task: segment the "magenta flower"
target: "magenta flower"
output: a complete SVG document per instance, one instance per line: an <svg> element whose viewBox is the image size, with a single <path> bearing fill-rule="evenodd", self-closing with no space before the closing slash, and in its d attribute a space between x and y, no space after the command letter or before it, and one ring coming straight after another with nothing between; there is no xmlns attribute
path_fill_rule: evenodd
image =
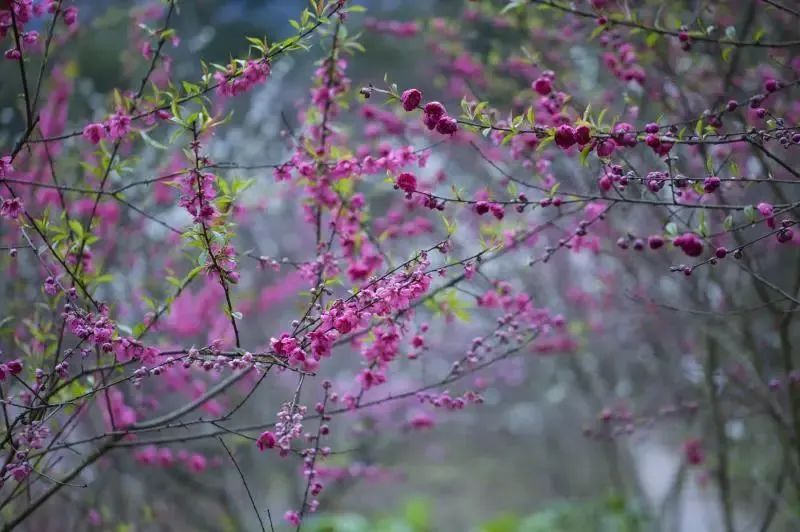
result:
<svg viewBox="0 0 800 532"><path fill-rule="evenodd" d="M574 128L565 124L558 127L555 132L555 143L563 149L568 149L576 143L575 132Z"/></svg>
<svg viewBox="0 0 800 532"><path fill-rule="evenodd" d="M416 178L412 173L404 172L397 176L396 183L396 187L404 191L408 194L413 193L417 188L417 182Z"/></svg>
<svg viewBox="0 0 800 532"><path fill-rule="evenodd" d="M93 144L98 144L106 135L106 129L104 125L99 123L92 123L84 127L82 134L84 138Z"/></svg>
<svg viewBox="0 0 800 532"><path fill-rule="evenodd" d="M421 101L422 93L417 89L408 89L402 93L401 98L402 104L404 109L409 112L412 111L418 107Z"/></svg>
<svg viewBox="0 0 800 532"><path fill-rule="evenodd" d="M12 197L14 198L4 200L0 208L0 216L7 218L14 219L18 218L20 214L24 211L23 203L21 199L17 197Z"/></svg>

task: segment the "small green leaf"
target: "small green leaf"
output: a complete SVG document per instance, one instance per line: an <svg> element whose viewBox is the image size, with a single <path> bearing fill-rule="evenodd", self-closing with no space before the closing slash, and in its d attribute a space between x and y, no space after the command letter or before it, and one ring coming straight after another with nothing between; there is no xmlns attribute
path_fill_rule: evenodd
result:
<svg viewBox="0 0 800 532"><path fill-rule="evenodd" d="M139 133L143 140L150 146L159 150L166 150L167 146L153 139L143 130L140 130Z"/></svg>
<svg viewBox="0 0 800 532"><path fill-rule="evenodd" d="M745 216L748 221L748 222L753 223L755 222L757 218L755 208L751 205L749 205L745 207L743 211Z"/></svg>
<svg viewBox="0 0 800 532"><path fill-rule="evenodd" d="M581 166L587 166L588 164L587 159L592 150L592 146L590 145L586 145L588 146L584 147L580 154L579 158Z"/></svg>
<svg viewBox="0 0 800 532"><path fill-rule="evenodd" d="M731 230L733 226L733 218L730 214L724 219L723 224L723 228L727 231Z"/></svg>
<svg viewBox="0 0 800 532"><path fill-rule="evenodd" d="M727 47L725 48L724 48L721 55L724 62L729 63L734 49L733 47Z"/></svg>
<svg viewBox="0 0 800 532"><path fill-rule="evenodd" d="M598 26L594 28L589 37L590 41L595 39L598 36L606 29L604 25L602 26Z"/></svg>

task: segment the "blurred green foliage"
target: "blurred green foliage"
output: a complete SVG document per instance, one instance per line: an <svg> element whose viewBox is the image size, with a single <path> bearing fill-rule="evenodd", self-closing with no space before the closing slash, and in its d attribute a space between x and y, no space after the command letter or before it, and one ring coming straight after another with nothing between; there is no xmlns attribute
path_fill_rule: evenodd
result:
<svg viewBox="0 0 800 532"><path fill-rule="evenodd" d="M647 528L647 520L642 510L619 495L613 493L603 497L585 501L559 502L530 514L521 516L505 513L495 516L472 529L477 532L571 532L584 531L607 532L638 532ZM433 515L436 505L428 499L415 498L408 500L401 510L371 520L361 515L350 513L322 516L312 521L310 530L317 532L433 532Z"/></svg>

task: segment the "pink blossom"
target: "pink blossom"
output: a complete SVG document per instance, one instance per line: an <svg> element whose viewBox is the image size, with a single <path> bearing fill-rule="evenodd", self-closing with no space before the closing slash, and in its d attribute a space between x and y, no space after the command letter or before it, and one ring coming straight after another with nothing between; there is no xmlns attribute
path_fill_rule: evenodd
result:
<svg viewBox="0 0 800 532"><path fill-rule="evenodd" d="M93 144L98 144L106 135L106 129L104 125L99 123L92 123L84 127L82 134L83 137Z"/></svg>
<svg viewBox="0 0 800 532"><path fill-rule="evenodd" d="M121 140L127 136L130 131L131 123L131 117L122 111L119 111L111 116L106 123L106 127L109 137L114 140Z"/></svg>
<svg viewBox="0 0 800 532"><path fill-rule="evenodd" d="M761 202L757 204L756 208L759 212L767 221L767 225L771 228L775 227L774 211L774 207L772 204L765 202Z"/></svg>
<svg viewBox="0 0 800 532"><path fill-rule="evenodd" d="M422 93L417 89L408 89L402 93L401 98L402 103L404 110L408 111L408 112L412 111L418 107L421 101Z"/></svg>
<svg viewBox="0 0 800 532"><path fill-rule="evenodd" d="M399 174L396 180L396 186L408 194L413 193L417 188L417 182L416 178L413 174L406 172Z"/></svg>
<svg viewBox="0 0 800 532"><path fill-rule="evenodd" d="M293 510L287 510L284 514L283 519L290 524L294 526L300 526L301 520L299 513Z"/></svg>
<svg viewBox="0 0 800 532"><path fill-rule="evenodd" d="M5 199L0 206L0 216L11 219L17 219L24 210L24 206L22 201L19 197L14 197L9 199Z"/></svg>
<svg viewBox="0 0 800 532"><path fill-rule="evenodd" d="M266 449L270 449L275 447L277 441L275 436L273 432L269 431L264 431L258 438L256 443L260 451L264 451Z"/></svg>

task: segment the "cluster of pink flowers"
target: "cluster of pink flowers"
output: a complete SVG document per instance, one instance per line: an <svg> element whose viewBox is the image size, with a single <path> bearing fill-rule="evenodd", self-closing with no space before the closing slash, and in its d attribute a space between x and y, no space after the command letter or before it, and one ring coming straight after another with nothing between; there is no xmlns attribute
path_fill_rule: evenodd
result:
<svg viewBox="0 0 800 532"><path fill-rule="evenodd" d="M3 466L0 470L0 487L2 487L4 483L10 479L12 479L17 482L21 482L27 478L33 470L27 458L27 454L23 451L19 451L13 454L13 459Z"/></svg>
<svg viewBox="0 0 800 532"><path fill-rule="evenodd" d="M219 460L215 459L210 460L202 454L181 449L176 453L167 447L157 447L154 445L148 445L135 453L134 457L139 464L146 466L172 467L177 465L183 463L188 471L196 473L201 473L205 471L209 465L219 465Z"/></svg>
<svg viewBox="0 0 800 532"><path fill-rule="evenodd" d="M91 143L96 145L102 140L107 137L115 141L120 141L127 137L131 130L132 116L121 110L113 114L104 123L91 123L85 126L82 132L82 136Z"/></svg>
<svg viewBox="0 0 800 532"><path fill-rule="evenodd" d="M591 141L591 131L589 127L585 125L581 125L575 128L567 124L562 124L555 129L554 140L556 144L563 149L567 149L576 144L581 147L587 144Z"/></svg>
<svg viewBox="0 0 800 532"><path fill-rule="evenodd" d="M371 283L359 292L357 296L347 301L337 300L326 310L321 313L318 326L308 334L308 350L305 346L306 341L302 341L288 333L284 333L278 338L271 338L271 346L275 354L285 358L290 365L309 371L315 371L321 359L330 355L334 342L341 336L355 331L369 323L371 318L388 319L395 312L407 309L413 300L424 294L430 286L431 277L423 272L428 261L424 260L417 267L408 272L398 272L384 279ZM398 335L395 331L378 327L375 330L375 340L364 349L363 354L367 360L387 363L396 355ZM368 388L383 381L382 374L373 368L359 374L363 384Z"/></svg>
<svg viewBox="0 0 800 532"><path fill-rule="evenodd" d="M441 134L452 135L458 131L458 121L447 114L446 108L439 101L432 101L425 104L423 108L423 123L428 130L435 130ZM400 97L401 103L405 111L410 112L416 110L420 106L422 99L422 92L415 88L404 90Z"/></svg>
<svg viewBox="0 0 800 532"><path fill-rule="evenodd" d="M51 432L49 428L43 422L35 422L23 427L15 435L17 447L25 447L29 449L39 449L43 448L45 443Z"/></svg>
<svg viewBox="0 0 800 532"><path fill-rule="evenodd" d="M111 319L107 316L107 308L104 313L96 315L92 313L84 314L70 305L65 305L65 310L63 314L67 328L73 334L79 338L90 341L105 352L111 352L114 348L112 341L115 331L115 325Z"/></svg>
<svg viewBox="0 0 800 532"><path fill-rule="evenodd" d="M548 309L536 307L528 294L516 292L510 283L503 281L497 281L493 290L488 290L479 298L478 303L481 307L502 309L505 313L498 321L499 328L492 334L496 341L502 344L522 340L524 331L536 332L540 335L533 349L540 352L571 352L576 342L567 335L562 333L566 322L561 315L552 315ZM482 337L473 339L472 346L466 353L465 361L468 367L473 366L482 360L486 353L491 352L491 345ZM460 364L453 369L459 372L462 368ZM550 346L546 350L543 346ZM542 349L536 348L541 345Z"/></svg>
<svg viewBox="0 0 800 532"><path fill-rule="evenodd" d="M212 276L217 276L227 281L235 284L240 280L240 273L236 270L237 266L236 252L233 245L229 243L222 245L216 243L212 243L204 267L206 273Z"/></svg>
<svg viewBox="0 0 800 532"><path fill-rule="evenodd" d="M0 9L0 40L9 34L15 19L20 37L21 44L24 48L38 42L38 31L25 31L25 26L36 18L41 17L46 14L55 14L61 3L56 0L15 0L4 3L11 9ZM72 30L77 24L78 8L73 6L60 9L61 20ZM4 55L7 59L18 60L21 56L21 51L15 47L6 51Z"/></svg>
<svg viewBox="0 0 800 532"><path fill-rule="evenodd" d="M151 346L146 346L141 342L130 336L116 339L113 346L117 360L121 363L125 363L134 360L140 360L146 364L153 364L158 356L160 351L156 348Z"/></svg>
<svg viewBox="0 0 800 532"><path fill-rule="evenodd" d="M271 69L269 61L265 59L257 60L250 59L236 68L229 66L225 72L219 71L214 74L214 79L217 85L217 93L222 96L231 97L237 96L247 92L257 85L264 83L270 75Z"/></svg>
<svg viewBox="0 0 800 532"><path fill-rule="evenodd" d="M441 408L449 410L460 410L469 404L483 404L483 398L477 393L473 391L469 391L458 397L452 397L449 391L445 391L440 393L421 393L417 394L417 398L421 403L425 403L437 408Z"/></svg>
<svg viewBox="0 0 800 532"><path fill-rule="evenodd" d="M181 194L178 205L186 209L193 218L194 223L203 224L211 222L219 215L212 202L217 197L217 193L214 183L217 179L216 175L198 170L192 170L181 176L179 181Z"/></svg>
<svg viewBox="0 0 800 532"><path fill-rule="evenodd" d="M270 341L271 347L274 353L286 359L289 365L302 368L305 371L314 371L318 367L320 358L329 354L328 350L324 349L320 349L318 345L314 348L310 356L303 348L297 338L285 332L277 339L273 337Z"/></svg>
<svg viewBox="0 0 800 532"><path fill-rule="evenodd" d="M454 134L458 129L458 121L448 115L444 106L439 102L434 101L426 103L423 109L423 124L430 130L435 130L441 134L450 135Z"/></svg>
<svg viewBox="0 0 800 532"><path fill-rule="evenodd" d="M286 402L282 406L277 415L278 419L276 423L273 431L265 431L258 438L256 442L258 448L262 451L278 447L281 458L288 456L292 449L291 445L293 441L301 437L303 428L302 423L307 410L305 406L293 404L295 403Z"/></svg>
<svg viewBox="0 0 800 532"><path fill-rule="evenodd" d="M480 200L475 203L474 208L475 212L480 216L481 216L490 212L496 219L501 220L505 217L505 209L503 205L499 203L492 202Z"/></svg>

